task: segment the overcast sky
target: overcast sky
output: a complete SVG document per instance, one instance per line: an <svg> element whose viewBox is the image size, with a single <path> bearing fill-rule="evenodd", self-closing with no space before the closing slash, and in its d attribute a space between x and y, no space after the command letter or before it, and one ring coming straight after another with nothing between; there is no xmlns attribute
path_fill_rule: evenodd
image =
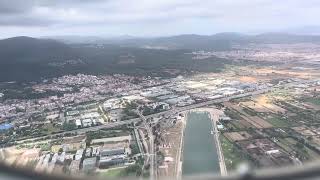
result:
<svg viewBox="0 0 320 180"><path fill-rule="evenodd" d="M277 31L301 27L311 27L320 26L320 0L0 0L0 24L1 32L0 37L6 37L26 35L31 36L63 35L104 36L130 35L137 36L161 36L181 34L212 34L220 32L232 32L255 33Z"/></svg>

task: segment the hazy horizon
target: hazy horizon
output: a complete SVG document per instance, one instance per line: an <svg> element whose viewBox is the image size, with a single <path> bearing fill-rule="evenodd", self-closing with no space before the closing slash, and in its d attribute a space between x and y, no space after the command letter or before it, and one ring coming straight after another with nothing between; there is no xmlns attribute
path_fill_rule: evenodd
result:
<svg viewBox="0 0 320 180"><path fill-rule="evenodd" d="M235 34L247 36L255 36L267 34L272 35L272 34L276 34L281 35L281 34L285 35L310 36L320 36L320 33L304 33L284 32L273 32L269 31L271 32L248 33L232 32L219 32L211 34L198 34L194 33L184 34L172 34L168 35L140 36L133 35L129 34L111 35L84 35L86 34L80 35L82 34L76 35L69 34L55 35L34 36L32 35L19 34L12 36L8 36L4 37L0 36L0 40L8 39L18 37L27 37L41 39L51 38L54 39L65 39L72 38L76 39L78 38L95 39L112 39L116 40L123 39L131 39L129 38L136 39L144 39L163 38L167 37L184 36L192 35L201 36L213 36L221 34Z"/></svg>
<svg viewBox="0 0 320 180"><path fill-rule="evenodd" d="M167 36L186 34L210 35L222 32L236 32L248 34L256 34L268 32L284 32L302 34L320 34L320 25L317 19L320 15L320 2L315 0L305 1L294 0L290 1L260 0L255 1L241 0L235 2L230 0L219 1L173 0L155 1L157 0L107 0L98 0L86 1L74 0L66 1L58 0L54 1L46 0L4 0L0 2L0 27L2 31L0 38L4 38L18 36L30 36L34 37L49 36L80 35L106 37L110 37L126 35L142 37Z"/></svg>

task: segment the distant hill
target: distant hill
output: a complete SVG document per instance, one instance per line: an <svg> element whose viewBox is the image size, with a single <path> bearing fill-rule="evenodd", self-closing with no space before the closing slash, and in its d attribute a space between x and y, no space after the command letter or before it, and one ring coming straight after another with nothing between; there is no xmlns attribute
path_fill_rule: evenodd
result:
<svg viewBox="0 0 320 180"><path fill-rule="evenodd" d="M161 38L155 39L153 43L157 45L158 44L165 46L166 45L170 45L174 48L181 49L185 49L206 50L226 50L230 48L231 46L229 45L231 45L229 41L225 39L220 39L209 36L205 36L197 35L189 34L191 35L183 35L168 37Z"/></svg>
<svg viewBox="0 0 320 180"><path fill-rule="evenodd" d="M40 79L41 77L52 76L58 75L62 73L56 69L49 66L48 67L48 63L55 62L63 62L69 59L74 59L78 58L77 53L70 47L60 42L53 40L43 39L39 39L28 37L15 37L7 39L0 40L0 81L19 81Z"/></svg>
<svg viewBox="0 0 320 180"><path fill-rule="evenodd" d="M283 30L283 32L289 32L293 34L302 35L320 35L320 26L303 26L301 27L291 28Z"/></svg>
<svg viewBox="0 0 320 180"><path fill-rule="evenodd" d="M227 39L216 37L198 35L190 34L185 34L187 35L182 35L163 37L143 38L126 35L125 36L113 37L105 38L107 37L100 37L102 38L91 36L59 36L45 37L47 38L51 38L67 44L109 44L118 45L124 47L136 47L143 48L147 47L156 49L163 46L163 49L182 49L205 50L225 50L230 49L230 42L228 38Z"/></svg>
<svg viewBox="0 0 320 180"><path fill-rule="evenodd" d="M154 43L167 45L169 43L177 48L169 50L139 48L135 46L124 46L120 43L116 43L109 45L98 46L90 44L65 44L54 40L42 39L38 39L27 37L18 37L0 40L0 82L7 81L31 81L68 74L84 73L91 74L120 73L139 75L151 75L162 76L170 75L170 72L163 73L169 69L177 69L182 72L201 71L207 71L209 72L221 70L225 64L231 62L227 60L215 58L211 58L195 63L190 54L191 50L184 47L191 47L191 43L194 42L193 48L197 46L201 49L213 45L203 37L200 41L198 36L190 35L167 38L154 39ZM81 63L63 63L69 60L77 60L81 58ZM144 39L139 41L143 44ZM181 46L181 44L186 44L186 46ZM122 42L123 40L116 40ZM130 41L128 38L126 41Z"/></svg>
<svg viewBox="0 0 320 180"><path fill-rule="evenodd" d="M189 34L173 36L164 37L148 38L141 38L130 36L125 36L109 38L86 37L78 38L75 37L62 40L60 36L59 40L63 42L84 44L88 43L105 44L109 44L118 45L124 47L136 47L154 49L179 49L202 50L229 50L233 44L263 43L278 43L282 44L289 43L320 43L320 36L314 35L301 35L281 33L267 33L256 35L247 35L238 33L229 32L225 33L220 33L212 35L203 35Z"/></svg>
<svg viewBox="0 0 320 180"><path fill-rule="evenodd" d="M104 43L115 44L122 46L131 47L140 47L145 48L145 47L158 49L156 48L169 49L181 49L204 50L227 50L231 47L229 41L224 39L215 39L209 36L205 36L192 34L188 34L186 35L182 35L165 37L147 38L137 38L133 37L127 38L123 38L105 39L104 41L100 41L100 43Z"/></svg>
<svg viewBox="0 0 320 180"><path fill-rule="evenodd" d="M262 43L281 43L279 44L288 43L320 43L320 36L316 35L299 35L283 33L265 33L263 34L262 34L251 37L251 42Z"/></svg>
<svg viewBox="0 0 320 180"><path fill-rule="evenodd" d="M15 37L7 39L0 40L0 62L5 63L28 62L40 62L59 61L63 61L69 58L75 58L76 54L71 48L63 43L54 40L44 39L39 39L28 37L20 36L22 37Z"/></svg>
<svg viewBox="0 0 320 180"><path fill-rule="evenodd" d="M206 72L219 71L227 64L232 61L214 57L196 62L189 53L195 50L230 50L233 44L262 43L320 43L320 36L310 35L296 35L280 33L268 33L257 35L248 35L232 33L221 33L209 36L191 34L167 37L147 38L138 38L130 36L124 36L117 38L111 38L107 39L94 37L81 38L81 43L75 43L66 44L60 41L47 39L39 39L27 37L17 37L0 40L0 81L24 81L37 80L43 77L54 77L67 74L84 73L92 74L111 73L121 73L145 75L160 75L166 75L165 71L169 69L177 69L182 72L188 72L197 71ZM68 37L73 41L77 39L74 35L72 38ZM68 60L77 60L80 59L81 63ZM94 43L90 43L92 39ZM72 63L65 63L67 61Z"/></svg>
<svg viewBox="0 0 320 180"><path fill-rule="evenodd" d="M49 36L39 37L42 39L53 39L66 44L80 44L95 43L103 41L105 38L94 36L82 36L70 35L66 35L64 36Z"/></svg>

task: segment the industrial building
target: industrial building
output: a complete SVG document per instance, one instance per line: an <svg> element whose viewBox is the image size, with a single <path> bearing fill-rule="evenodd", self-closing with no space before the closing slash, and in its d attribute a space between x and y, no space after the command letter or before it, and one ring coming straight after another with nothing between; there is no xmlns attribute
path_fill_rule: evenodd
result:
<svg viewBox="0 0 320 180"><path fill-rule="evenodd" d="M99 163L99 167L103 168L104 167L108 167L117 165L121 165L125 163L126 161L127 163L126 156L127 155L117 155L115 156L107 157L109 156L104 157L101 157Z"/></svg>
<svg viewBox="0 0 320 180"><path fill-rule="evenodd" d="M96 168L97 158L95 157L91 157L93 158L87 158L83 160L82 170L86 172L94 170Z"/></svg>
<svg viewBox="0 0 320 180"><path fill-rule="evenodd" d="M109 157L112 156L126 154L125 148L118 148L114 149L102 149L100 152L100 156L104 157L107 156Z"/></svg>
<svg viewBox="0 0 320 180"><path fill-rule="evenodd" d="M100 150L100 156L99 167L107 167L124 164L126 161L127 163L127 155L125 149L126 148L117 148L111 149L108 148Z"/></svg>

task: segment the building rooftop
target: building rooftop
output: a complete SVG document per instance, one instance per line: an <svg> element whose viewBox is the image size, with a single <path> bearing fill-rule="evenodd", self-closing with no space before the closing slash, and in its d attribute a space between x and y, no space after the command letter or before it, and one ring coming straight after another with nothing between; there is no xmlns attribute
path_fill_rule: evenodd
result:
<svg viewBox="0 0 320 180"><path fill-rule="evenodd" d="M95 168L96 166L97 158L95 157L91 157L93 158L87 158L83 160L83 170L90 170Z"/></svg>

